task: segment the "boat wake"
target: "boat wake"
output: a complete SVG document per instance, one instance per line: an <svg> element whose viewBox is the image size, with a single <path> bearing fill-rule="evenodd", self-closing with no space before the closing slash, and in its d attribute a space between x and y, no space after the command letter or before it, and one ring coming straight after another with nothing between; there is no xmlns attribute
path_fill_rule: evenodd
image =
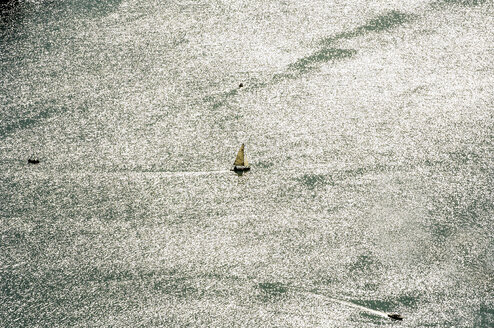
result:
<svg viewBox="0 0 494 328"><path fill-rule="evenodd" d="M379 316L386 318L389 317L387 313L383 312L373 309L360 305L347 301L342 300L327 296L319 294L315 294L320 297L331 301L337 303L347 306L351 307Z"/></svg>
<svg viewBox="0 0 494 328"><path fill-rule="evenodd" d="M172 177L191 176L201 176L206 175L223 174L231 172L228 170L217 170L215 171L164 171L160 172L160 175L164 177Z"/></svg>
<svg viewBox="0 0 494 328"><path fill-rule="evenodd" d="M325 300L340 304L346 306L361 310L361 311L386 318L389 317L388 313L380 311L367 307L348 301L333 297L325 295L316 291L306 289L302 287L291 286L290 288L299 292L309 294Z"/></svg>

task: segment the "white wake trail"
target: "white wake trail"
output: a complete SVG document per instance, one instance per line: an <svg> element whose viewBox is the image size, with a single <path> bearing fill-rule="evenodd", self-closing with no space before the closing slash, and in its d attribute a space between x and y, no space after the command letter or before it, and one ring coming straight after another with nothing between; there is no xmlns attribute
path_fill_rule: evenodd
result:
<svg viewBox="0 0 494 328"><path fill-rule="evenodd" d="M360 305L351 302L338 299L331 297L318 294L315 294L318 296L329 300L333 302L337 303L351 307L356 308L369 313L387 318L388 317L387 313L376 310Z"/></svg>

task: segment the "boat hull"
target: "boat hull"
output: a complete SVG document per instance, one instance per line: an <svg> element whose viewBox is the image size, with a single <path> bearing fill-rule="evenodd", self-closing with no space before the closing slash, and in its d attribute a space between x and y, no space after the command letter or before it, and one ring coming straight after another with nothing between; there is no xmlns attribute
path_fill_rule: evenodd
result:
<svg viewBox="0 0 494 328"><path fill-rule="evenodd" d="M246 166L234 166L232 169L232 171L238 172L242 172L249 171L250 169L250 167Z"/></svg>
<svg viewBox="0 0 494 328"><path fill-rule="evenodd" d="M399 320L399 321L403 320L403 317L401 315L397 314L388 314L388 317L395 320Z"/></svg>

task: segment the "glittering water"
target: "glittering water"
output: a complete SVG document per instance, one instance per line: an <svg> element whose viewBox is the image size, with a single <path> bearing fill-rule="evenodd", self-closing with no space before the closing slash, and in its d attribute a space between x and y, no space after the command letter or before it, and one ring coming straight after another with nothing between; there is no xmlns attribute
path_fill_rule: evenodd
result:
<svg viewBox="0 0 494 328"><path fill-rule="evenodd" d="M0 32L0 287L0 327L99 326L135 327L369 327L397 325L386 313L399 313L405 318L400 327L491 327L494 323L494 133L494 47L494 5L489 0L387 1L160 1L20 0L10 6L2 5ZM241 143L245 143L252 170L240 176L228 170ZM27 165L29 157L40 159L38 165Z"/></svg>

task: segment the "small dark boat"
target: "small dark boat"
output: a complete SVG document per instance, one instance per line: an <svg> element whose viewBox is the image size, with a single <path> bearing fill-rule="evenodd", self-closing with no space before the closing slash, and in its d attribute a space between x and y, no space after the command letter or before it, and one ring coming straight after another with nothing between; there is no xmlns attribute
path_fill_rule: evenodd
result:
<svg viewBox="0 0 494 328"><path fill-rule="evenodd" d="M238 172L242 172L250 170L250 166L249 165L246 157L244 151L245 146L242 144L238 152L237 156L233 165L232 171Z"/></svg>
<svg viewBox="0 0 494 328"><path fill-rule="evenodd" d="M28 163L31 164L38 164L39 162L39 160L37 159L28 159Z"/></svg>
<svg viewBox="0 0 494 328"><path fill-rule="evenodd" d="M401 315L397 314L388 314L388 317L395 320L399 320L399 321L403 320L403 317Z"/></svg>

